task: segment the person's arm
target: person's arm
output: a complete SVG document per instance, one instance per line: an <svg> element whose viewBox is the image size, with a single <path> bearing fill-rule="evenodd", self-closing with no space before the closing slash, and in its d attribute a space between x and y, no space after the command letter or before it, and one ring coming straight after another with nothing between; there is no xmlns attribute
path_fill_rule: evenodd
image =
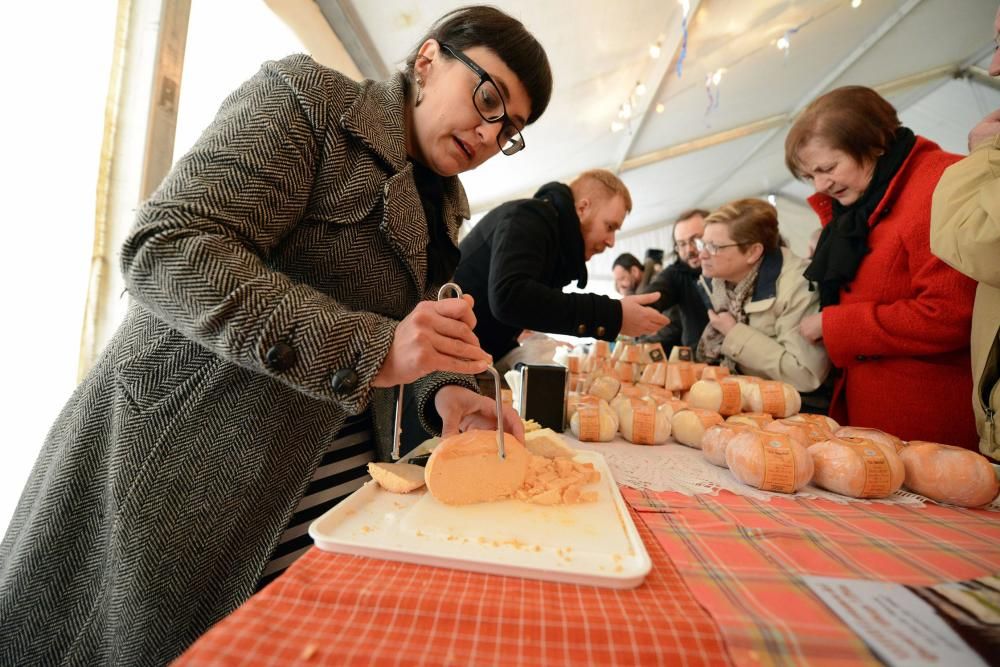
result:
<svg viewBox="0 0 1000 667"><path fill-rule="evenodd" d="M227 360L281 381L313 397L337 402L346 412L357 413L367 405L376 376L413 374L405 363L386 364L398 330L419 320L459 326L455 319L441 318L436 309L472 309L465 305L424 303L402 323L376 313L350 309L329 296L268 266L266 259L306 215L320 152L344 140L337 136L327 136L326 118L338 116L324 105L303 105L296 91L317 83L284 62L270 63L231 96L190 153L181 159L154 195L142 206L122 252L122 267L130 294L164 321ZM350 103L351 88L345 84L334 104ZM382 169L374 156L370 164L351 164L353 170ZM476 358L474 345L469 344L464 358ZM432 363L433 368L452 368Z"/></svg>
<svg viewBox="0 0 1000 667"><path fill-rule="evenodd" d="M787 301L783 294L775 306L783 308L776 316L774 338L746 324L737 322L727 333L724 340L722 350L725 355L733 359L748 373L789 383L802 393L816 390L825 379L829 371L830 361L822 345L810 343L799 333L798 326L801 319L805 316L819 311L818 293L810 291L806 282L802 280L783 284L779 282L779 287L790 286Z"/></svg>
<svg viewBox="0 0 1000 667"><path fill-rule="evenodd" d="M931 254L926 218L922 226L918 220L911 221L912 227L903 237L905 269L908 275L913 296L888 303L862 302L827 306L822 312L822 337L831 359L837 367L846 367L860 358L874 356L920 356L941 354L956 351L968 346L971 327L971 316L976 284Z"/></svg>
<svg viewBox="0 0 1000 667"><path fill-rule="evenodd" d="M657 292L661 293L659 299L650 306L655 309L663 312L676 305L682 292L678 285L681 274L669 266L657 274L645 285L640 288L637 293L642 294Z"/></svg>
<svg viewBox="0 0 1000 667"><path fill-rule="evenodd" d="M934 192L931 219L931 248L935 255L957 270L978 281L1000 288L1000 133L991 139L980 143L969 156L951 166L945 171Z"/></svg>
<svg viewBox="0 0 1000 667"><path fill-rule="evenodd" d="M559 288L550 287L541 281L543 268L551 265L563 251L541 208L544 204L528 201L495 230L492 242L489 278L489 296L491 312L498 320L510 326L544 332L593 337L613 341L622 327L622 307L620 302L602 295L565 293Z"/></svg>

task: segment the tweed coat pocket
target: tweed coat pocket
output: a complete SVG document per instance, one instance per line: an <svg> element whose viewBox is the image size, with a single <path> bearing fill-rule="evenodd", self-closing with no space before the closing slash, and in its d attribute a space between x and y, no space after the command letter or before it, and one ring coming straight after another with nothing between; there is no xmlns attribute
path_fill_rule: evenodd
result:
<svg viewBox="0 0 1000 667"><path fill-rule="evenodd" d="M125 398L131 406L142 412L155 411L165 406L177 395L187 395L198 382L197 378L205 376L218 361L218 357L206 348L188 339L172 328L166 328L163 333L149 342L136 354L123 358L116 366L116 380Z"/></svg>

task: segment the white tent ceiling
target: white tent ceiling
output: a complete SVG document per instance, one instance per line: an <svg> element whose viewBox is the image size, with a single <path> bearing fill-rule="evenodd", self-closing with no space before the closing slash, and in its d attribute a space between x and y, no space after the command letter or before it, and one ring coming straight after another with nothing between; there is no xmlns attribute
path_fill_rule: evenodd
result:
<svg viewBox="0 0 1000 667"><path fill-rule="evenodd" d="M669 0L629 0L612 4L601 0L501 0L494 4L522 20L547 48L555 79L554 97L545 115L525 131L527 150L511 158L498 157L463 178L475 219L501 201L529 195L547 180L566 180L586 168L605 167L618 171L632 192L634 207L614 250L590 260L591 290L611 293L610 266L618 252L629 251L641 257L650 246L670 250L669 224L679 211L696 206L710 208L739 197L776 195L783 232L798 253L817 223L803 202L810 189L792 180L784 166L783 141L791 119L814 97L839 85L858 84L876 87L898 108L905 124L949 150L965 153L967 131L987 112L1000 106L1000 91L983 70L991 54L996 0L865 0L855 9L850 0L691 0L687 44L680 75L676 65L681 51L683 3ZM399 64L435 18L464 3L441 0L362 2L358 0L318 0L317 4L365 76L382 78ZM612 133L611 126L631 94L633 110L623 129ZM705 76L722 69L722 79L710 99ZM663 46L659 59L649 54L652 43ZM789 40L787 53L775 46L782 36ZM645 85L646 94L633 95L638 83Z"/></svg>

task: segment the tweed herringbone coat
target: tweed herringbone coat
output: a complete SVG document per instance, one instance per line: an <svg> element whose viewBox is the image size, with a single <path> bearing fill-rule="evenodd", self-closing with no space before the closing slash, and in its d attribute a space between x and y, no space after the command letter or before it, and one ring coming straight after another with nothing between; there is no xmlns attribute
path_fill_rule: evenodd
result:
<svg viewBox="0 0 1000 667"><path fill-rule="evenodd" d="M300 55L269 64L225 101L212 125L141 209L121 256L131 302L126 319L51 429L0 549L0 664L165 664L200 635L251 595L266 562L322 455L346 417L374 407L377 437L391 438L392 391L373 391L370 384L387 353L398 322L422 299L433 298L437 286L426 284L427 225L404 148L405 77L360 85ZM449 178L440 208L453 240L469 208L458 178ZM417 390L419 406L443 383L472 382L470 378L431 376Z"/></svg>

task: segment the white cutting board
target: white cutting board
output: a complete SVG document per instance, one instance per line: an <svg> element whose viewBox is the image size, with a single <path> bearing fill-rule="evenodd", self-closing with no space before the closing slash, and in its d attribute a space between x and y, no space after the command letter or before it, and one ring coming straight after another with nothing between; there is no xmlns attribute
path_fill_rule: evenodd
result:
<svg viewBox="0 0 1000 667"><path fill-rule="evenodd" d="M311 524L309 532L319 549L474 571L617 588L638 587L651 568L650 560L602 454L581 450L574 460L592 463L601 474L601 480L585 488L599 492L597 502L575 505L541 506L515 500L460 506L443 505L423 489L409 494L395 494L385 491L372 480Z"/></svg>

